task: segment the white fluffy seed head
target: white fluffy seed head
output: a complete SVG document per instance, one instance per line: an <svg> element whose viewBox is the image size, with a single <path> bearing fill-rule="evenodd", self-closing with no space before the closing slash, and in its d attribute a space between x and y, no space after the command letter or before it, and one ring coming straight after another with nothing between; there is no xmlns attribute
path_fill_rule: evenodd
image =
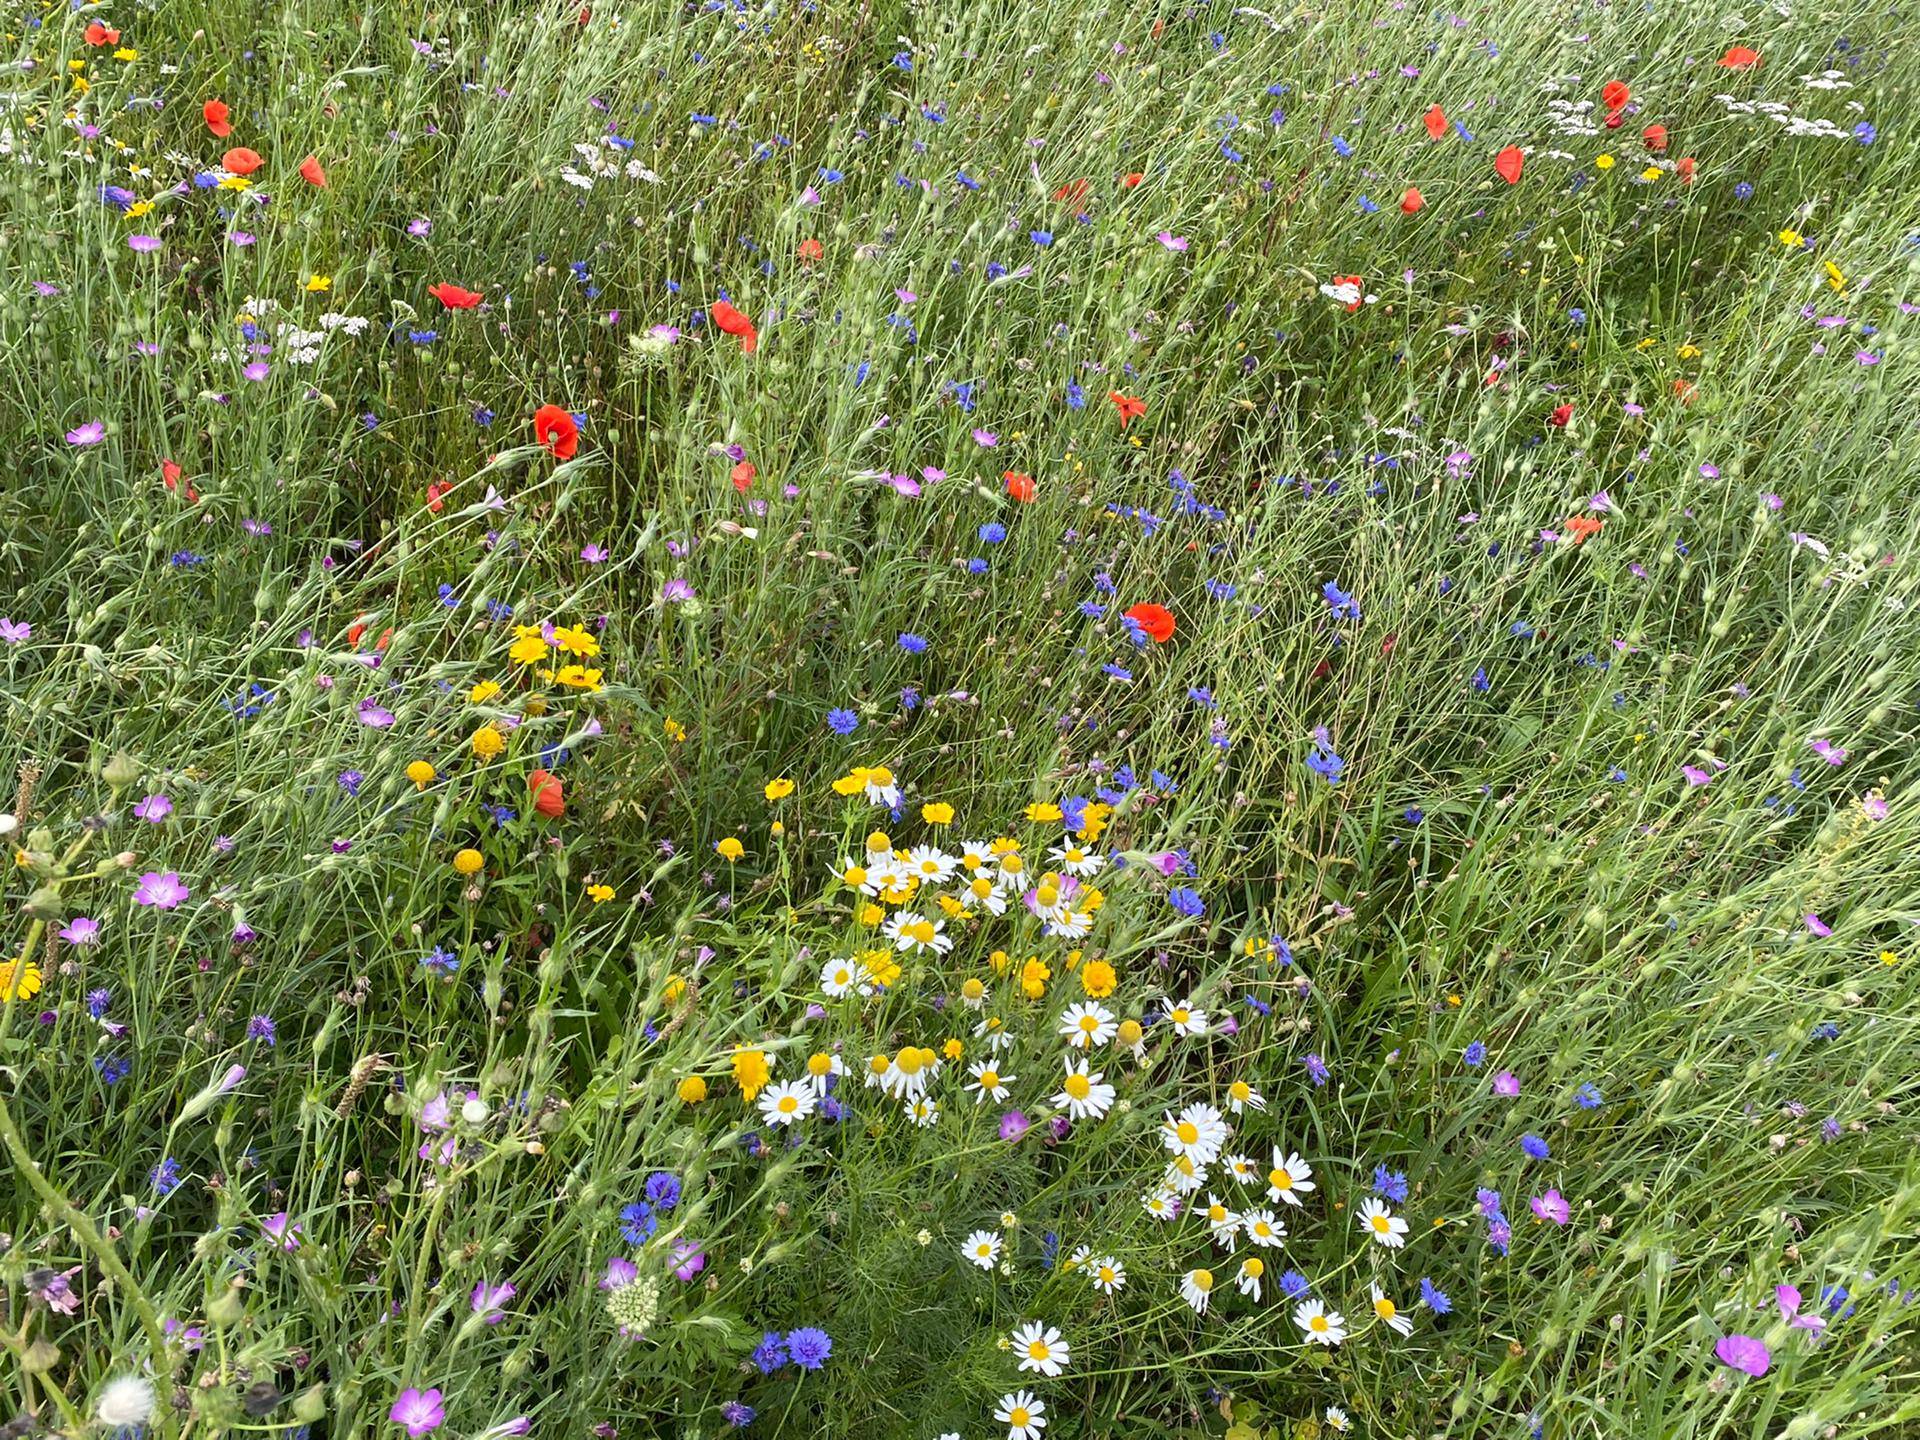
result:
<svg viewBox="0 0 1920 1440"><path fill-rule="evenodd" d="M144 1377L133 1375L122 1375L109 1380L102 1389L96 1401L96 1418L104 1425L115 1428L133 1428L146 1424L152 1416L155 1404L155 1392L152 1383Z"/></svg>

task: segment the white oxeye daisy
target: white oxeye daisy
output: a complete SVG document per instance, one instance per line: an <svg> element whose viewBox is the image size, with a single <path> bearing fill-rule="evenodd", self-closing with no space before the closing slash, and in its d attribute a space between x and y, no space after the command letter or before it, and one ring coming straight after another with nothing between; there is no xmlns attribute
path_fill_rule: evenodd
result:
<svg viewBox="0 0 1920 1440"><path fill-rule="evenodd" d="M928 1048L906 1045L897 1052L880 1084L890 1096L904 1100L915 1100L925 1094L927 1086L940 1069L940 1062L935 1052Z"/></svg>
<svg viewBox="0 0 1920 1440"><path fill-rule="evenodd" d="M1088 1274L1093 1287L1105 1294L1110 1295L1118 1293L1126 1284L1126 1272L1120 1261L1110 1255L1088 1263Z"/></svg>
<svg viewBox="0 0 1920 1440"><path fill-rule="evenodd" d="M931 1099L923 1097L905 1103L904 1110L907 1117L912 1123L921 1128L931 1128L937 1123L940 1113L936 1102Z"/></svg>
<svg viewBox="0 0 1920 1440"><path fill-rule="evenodd" d="M1185 1272L1180 1281L1180 1294L1196 1313L1205 1314L1216 1278L1211 1271L1203 1268L1196 1268Z"/></svg>
<svg viewBox="0 0 1920 1440"><path fill-rule="evenodd" d="M881 887L869 869L864 859L848 856L841 858L834 871L835 876L850 888L868 896L877 895Z"/></svg>
<svg viewBox="0 0 1920 1440"><path fill-rule="evenodd" d="M831 959L823 966L820 981L820 989L830 998L841 998L861 982L862 970L858 962L845 957Z"/></svg>
<svg viewBox="0 0 1920 1440"><path fill-rule="evenodd" d="M901 952L933 951L943 954L951 950L954 941L944 934L944 919L929 919L916 911L899 911L889 918L882 927L884 933Z"/></svg>
<svg viewBox="0 0 1920 1440"><path fill-rule="evenodd" d="M1170 1164L1164 1183L1181 1195L1194 1195L1206 1186L1209 1172L1204 1166L1196 1166L1193 1161L1184 1156L1176 1156Z"/></svg>
<svg viewBox="0 0 1920 1440"><path fill-rule="evenodd" d="M983 1103L989 1098L997 1102L1003 1102L1008 1096L1008 1083L1018 1079L1016 1075L1001 1073L991 1061L977 1062L969 1068L971 1083L966 1087L976 1091L976 1104Z"/></svg>
<svg viewBox="0 0 1920 1440"><path fill-rule="evenodd" d="M1386 1296L1381 1286L1376 1282L1371 1285L1372 1305L1377 1318L1402 1336L1410 1335L1413 1327L1411 1316L1400 1311L1391 1299Z"/></svg>
<svg viewBox="0 0 1920 1440"><path fill-rule="evenodd" d="M1177 1033L1189 1036L1205 1035L1207 1018L1205 1012L1194 1005L1191 1000L1176 1002L1169 999L1164 1004L1164 1014L1171 1028Z"/></svg>
<svg viewBox="0 0 1920 1440"><path fill-rule="evenodd" d="M1002 1396L993 1414L995 1420L1007 1426L1008 1440L1037 1440L1046 1424L1044 1404L1029 1391L1021 1390Z"/></svg>
<svg viewBox="0 0 1920 1440"><path fill-rule="evenodd" d="M1245 1155L1234 1154L1226 1157L1224 1163L1229 1173L1244 1186L1258 1183L1258 1171L1255 1162Z"/></svg>
<svg viewBox="0 0 1920 1440"><path fill-rule="evenodd" d="M1325 1423L1328 1427L1336 1432L1343 1433L1349 1429L1350 1422L1347 1413L1341 1407L1329 1405L1324 1412Z"/></svg>
<svg viewBox="0 0 1920 1440"><path fill-rule="evenodd" d="M1049 850L1048 857L1063 872L1078 877L1095 875L1105 864L1105 858L1068 838L1061 846Z"/></svg>
<svg viewBox="0 0 1920 1440"><path fill-rule="evenodd" d="M1062 1014L1058 1032L1072 1047L1083 1049L1108 1044L1117 1032L1117 1021L1113 1013L1096 1001L1071 1003Z"/></svg>
<svg viewBox="0 0 1920 1440"><path fill-rule="evenodd" d="M1169 1114L1159 1133L1167 1149L1200 1165L1211 1164L1218 1156L1232 1131L1216 1108L1202 1102L1186 1106L1178 1115Z"/></svg>
<svg viewBox="0 0 1920 1440"><path fill-rule="evenodd" d="M1313 1173L1309 1165L1296 1153L1287 1152L1276 1145L1273 1154L1273 1167L1268 1174L1268 1199L1282 1201L1298 1206L1304 1205L1300 1192L1310 1192L1317 1188L1311 1179Z"/></svg>
<svg viewBox="0 0 1920 1440"><path fill-rule="evenodd" d="M776 1082L763 1090L758 1101L758 1107L766 1122L776 1126L790 1125L809 1116L817 1104L815 1093L808 1080Z"/></svg>
<svg viewBox="0 0 1920 1440"><path fill-rule="evenodd" d="M1013 1332L1010 1338L1012 1349L1018 1357L1020 1370L1040 1373L1050 1378L1057 1377L1069 1364L1069 1348L1056 1327L1043 1327L1042 1322L1029 1322Z"/></svg>
<svg viewBox="0 0 1920 1440"><path fill-rule="evenodd" d="M1086 1061L1076 1062L1069 1059L1061 1091L1052 1098L1051 1104L1066 1108L1073 1120L1103 1118L1114 1101L1117 1092L1112 1085L1103 1083L1103 1072L1089 1072Z"/></svg>
<svg viewBox="0 0 1920 1440"><path fill-rule="evenodd" d="M806 1064L806 1080L817 1098L824 1098L828 1093L830 1079L844 1074L845 1067L840 1057L829 1051L819 1051L810 1056Z"/></svg>
<svg viewBox="0 0 1920 1440"><path fill-rule="evenodd" d="M1231 1253L1242 1219L1226 1205L1209 1193L1205 1214L1214 1240Z"/></svg>
<svg viewBox="0 0 1920 1440"><path fill-rule="evenodd" d="M960 996L963 1003L970 1009L978 1010L982 1008L989 997L989 986L977 977L970 977L961 985Z"/></svg>
<svg viewBox="0 0 1920 1440"><path fill-rule="evenodd" d="M1091 912L1063 907L1046 918L1045 933L1048 937L1076 940L1082 939L1091 933L1093 921Z"/></svg>
<svg viewBox="0 0 1920 1440"><path fill-rule="evenodd" d="M1180 1200L1178 1194L1164 1187L1148 1193L1143 1198L1143 1205L1147 1212L1156 1219L1166 1221L1177 1217L1180 1211Z"/></svg>
<svg viewBox="0 0 1920 1440"><path fill-rule="evenodd" d="M967 905L981 907L994 916L1003 915L1008 907L1005 894L985 872L975 874L961 886L959 894Z"/></svg>
<svg viewBox="0 0 1920 1440"><path fill-rule="evenodd" d="M1329 1311L1318 1299L1308 1298L1297 1307L1293 1316L1295 1322L1303 1331L1308 1341L1330 1347L1337 1345L1346 1337L1345 1320L1338 1312Z"/></svg>
<svg viewBox="0 0 1920 1440"><path fill-rule="evenodd" d="M1256 1256L1251 1256L1242 1261L1235 1279L1235 1284L1239 1291L1257 1301L1261 1296L1261 1284L1265 1271L1265 1262Z"/></svg>
<svg viewBox="0 0 1920 1440"><path fill-rule="evenodd" d="M974 840L962 841L958 864L969 873L977 872L990 866L994 859L993 851L986 842Z"/></svg>
<svg viewBox="0 0 1920 1440"><path fill-rule="evenodd" d="M920 846L909 852L906 867L924 885L936 886L945 884L953 875L958 865L958 861L934 846Z"/></svg>
<svg viewBox="0 0 1920 1440"><path fill-rule="evenodd" d="M1409 1228L1406 1221L1393 1215L1386 1205L1370 1196L1360 1207L1356 1218L1359 1225L1375 1242L1389 1248L1401 1248L1405 1242L1404 1238Z"/></svg>
<svg viewBox="0 0 1920 1440"><path fill-rule="evenodd" d="M1227 1104L1235 1115L1240 1115L1246 1110L1265 1111L1266 1102L1263 1096L1246 1081L1236 1080L1229 1084L1227 1091Z"/></svg>
<svg viewBox="0 0 1920 1440"><path fill-rule="evenodd" d="M962 1245L961 1252L966 1260L984 1270L991 1271L998 1262L1003 1242L999 1234L986 1230L976 1230L968 1234Z"/></svg>
<svg viewBox="0 0 1920 1440"><path fill-rule="evenodd" d="M1243 1218L1243 1229L1251 1242L1264 1248L1278 1245L1288 1232L1272 1210L1259 1209L1248 1212Z"/></svg>

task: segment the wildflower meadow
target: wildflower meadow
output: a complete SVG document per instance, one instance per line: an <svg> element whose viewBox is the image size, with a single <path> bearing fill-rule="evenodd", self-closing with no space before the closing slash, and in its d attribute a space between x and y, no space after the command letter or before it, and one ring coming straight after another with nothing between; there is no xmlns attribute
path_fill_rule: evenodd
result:
<svg viewBox="0 0 1920 1440"><path fill-rule="evenodd" d="M938 1440L1914 1437L1920 1418L1920 213L1912 7L1680 3L1177 5L536 0L491 5L19 0L0 23L0 838L0 1439L712 1440L728 1434Z"/></svg>

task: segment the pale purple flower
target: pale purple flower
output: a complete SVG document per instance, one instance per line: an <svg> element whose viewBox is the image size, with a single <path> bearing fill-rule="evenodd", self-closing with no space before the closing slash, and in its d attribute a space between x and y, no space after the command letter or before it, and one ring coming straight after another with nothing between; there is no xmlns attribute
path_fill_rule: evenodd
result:
<svg viewBox="0 0 1920 1440"><path fill-rule="evenodd" d="M391 1407L389 1419L394 1423L404 1427L411 1440L416 1440L440 1427L446 1421L442 1392L436 1387L423 1392L411 1386L401 1392Z"/></svg>
<svg viewBox="0 0 1920 1440"><path fill-rule="evenodd" d="M92 419L67 432L65 438L69 444L77 447L94 445L105 439L106 429L104 422Z"/></svg>
<svg viewBox="0 0 1920 1440"><path fill-rule="evenodd" d="M1823 938L1830 937L1832 933L1831 929L1817 914L1809 912L1803 918L1807 930L1816 937Z"/></svg>
<svg viewBox="0 0 1920 1440"><path fill-rule="evenodd" d="M1844 764L1849 752L1845 749L1834 745L1824 738L1812 740L1810 747L1817 755L1831 765L1838 766Z"/></svg>
<svg viewBox="0 0 1920 1440"><path fill-rule="evenodd" d="M975 442L983 447L990 448L996 447L999 439L995 433L981 428L974 428L971 433Z"/></svg>
<svg viewBox="0 0 1920 1440"><path fill-rule="evenodd" d="M1803 1329L1817 1333L1825 1329L1827 1324L1826 1318L1816 1313L1800 1313L1802 1298L1798 1289L1792 1285L1780 1284L1775 1288L1775 1299L1782 1319L1793 1328Z"/></svg>
<svg viewBox="0 0 1920 1440"><path fill-rule="evenodd" d="M1871 792L1862 797L1861 804L1863 812L1868 818L1878 821L1886 819L1889 812L1885 799L1877 793Z"/></svg>
<svg viewBox="0 0 1920 1440"><path fill-rule="evenodd" d="M1684 765L1682 769L1683 776L1690 787L1704 787L1711 783L1713 776L1706 770L1690 765Z"/></svg>
<svg viewBox="0 0 1920 1440"><path fill-rule="evenodd" d="M61 939L73 946L87 946L98 942L101 928L100 921L86 916L76 916L56 932Z"/></svg>
<svg viewBox="0 0 1920 1440"><path fill-rule="evenodd" d="M1715 1345L1715 1354L1722 1364L1756 1378L1764 1376L1770 1368L1771 1356L1767 1347L1761 1340L1741 1334L1723 1336Z"/></svg>
<svg viewBox="0 0 1920 1440"><path fill-rule="evenodd" d="M922 493L922 488L918 481L905 474L893 474L888 476L888 483L901 495L910 498L918 498Z"/></svg>
<svg viewBox="0 0 1920 1440"><path fill-rule="evenodd" d="M588 564L599 564L605 562L609 557L609 552L599 544L590 542L580 550L580 558Z"/></svg>
<svg viewBox="0 0 1920 1440"><path fill-rule="evenodd" d="M382 729L391 727L395 722L396 717L393 713L379 705L372 697L360 701L357 714L360 723L371 728Z"/></svg>
<svg viewBox="0 0 1920 1440"><path fill-rule="evenodd" d="M266 380L270 373L270 365L264 361L254 361L243 368L241 376L251 382L261 382Z"/></svg>
<svg viewBox="0 0 1920 1440"><path fill-rule="evenodd" d="M1556 1188L1550 1188L1544 1194L1530 1198L1529 1205L1537 1218L1550 1221L1558 1226L1563 1226L1570 1222L1571 1213L1569 1204Z"/></svg>
<svg viewBox="0 0 1920 1440"><path fill-rule="evenodd" d="M129 248L139 253L149 253L161 248L161 240L156 236L141 234L136 234L128 237L127 241Z"/></svg>
<svg viewBox="0 0 1920 1440"><path fill-rule="evenodd" d="M674 578L664 583L661 594L664 602L675 603L690 601L695 598L695 592L689 581L682 578Z"/></svg>
<svg viewBox="0 0 1920 1440"><path fill-rule="evenodd" d="M1503 1098L1515 1098L1521 1093L1521 1082L1513 1072L1503 1070L1495 1075L1492 1082L1493 1093Z"/></svg>
<svg viewBox="0 0 1920 1440"><path fill-rule="evenodd" d="M150 872L143 873L139 879L134 898L136 904L166 910L171 910L190 897L190 891L181 881L177 872Z"/></svg>
<svg viewBox="0 0 1920 1440"><path fill-rule="evenodd" d="M262 1228L265 1234L283 1250L291 1252L299 1249L298 1233L302 1227L296 1222L290 1222L289 1212L281 1211L262 1220Z"/></svg>
<svg viewBox="0 0 1920 1440"><path fill-rule="evenodd" d="M147 796L133 808L133 816L152 824L161 824L173 812L174 806L169 797L164 794L158 793Z"/></svg>
<svg viewBox="0 0 1920 1440"><path fill-rule="evenodd" d="M470 1295L470 1303L473 1314L482 1316L484 1323L490 1326L501 1324L505 1317L504 1307L517 1293L516 1287L509 1282L495 1284L482 1280L476 1284Z"/></svg>
<svg viewBox="0 0 1920 1440"><path fill-rule="evenodd" d="M1156 237L1161 245L1171 252L1185 252L1188 248L1188 238L1183 236L1176 236L1164 230Z"/></svg>
<svg viewBox="0 0 1920 1440"><path fill-rule="evenodd" d="M638 1267L625 1258L616 1256L608 1260L598 1288L608 1291L618 1290L635 1282L638 1276Z"/></svg>
<svg viewBox="0 0 1920 1440"><path fill-rule="evenodd" d="M703 1248L695 1242L683 1241L676 1244L672 1253L675 1277L683 1282L691 1281L705 1268L706 1258Z"/></svg>

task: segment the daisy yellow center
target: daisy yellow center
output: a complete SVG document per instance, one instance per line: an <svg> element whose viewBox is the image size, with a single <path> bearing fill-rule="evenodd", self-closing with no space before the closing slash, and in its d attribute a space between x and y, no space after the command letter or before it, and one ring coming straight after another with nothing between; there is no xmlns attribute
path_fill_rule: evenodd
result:
<svg viewBox="0 0 1920 1440"><path fill-rule="evenodd" d="M989 1069L981 1072L979 1079L981 1087L989 1090L998 1088L1000 1081L997 1072Z"/></svg>
<svg viewBox="0 0 1920 1440"><path fill-rule="evenodd" d="M1277 1167L1269 1173L1269 1183L1273 1188L1283 1191L1291 1189L1293 1182L1290 1173L1284 1168Z"/></svg>
<svg viewBox="0 0 1920 1440"><path fill-rule="evenodd" d="M1050 907L1058 903L1059 893L1057 887L1049 886L1040 886L1036 892L1036 902L1044 907Z"/></svg>
<svg viewBox="0 0 1920 1440"><path fill-rule="evenodd" d="M1210 1292L1214 1284L1214 1276L1210 1270L1202 1269L1196 1269L1190 1276L1191 1281L1195 1288L1203 1292Z"/></svg>
<svg viewBox="0 0 1920 1440"><path fill-rule="evenodd" d="M832 1056L824 1051L811 1056L808 1063L809 1073L817 1077L825 1076L831 1073L832 1067Z"/></svg>
<svg viewBox="0 0 1920 1440"><path fill-rule="evenodd" d="M1178 1007L1171 1012L1171 1017L1177 1025L1184 1025L1188 1023L1191 1011L1184 1007Z"/></svg>
<svg viewBox="0 0 1920 1440"><path fill-rule="evenodd" d="M875 1055L869 1061L870 1072L876 1075L883 1075L889 1068L891 1063L885 1055Z"/></svg>
<svg viewBox="0 0 1920 1440"><path fill-rule="evenodd" d="M868 877L866 868L858 866L852 866L845 872L843 879L846 884L857 887L866 884Z"/></svg>
<svg viewBox="0 0 1920 1440"><path fill-rule="evenodd" d="M1009 854L1001 858L1001 869L1010 874L1020 874L1024 867L1024 863L1018 855Z"/></svg>
<svg viewBox="0 0 1920 1440"><path fill-rule="evenodd" d="M1190 1121L1182 1120L1176 1124L1175 1131L1178 1138L1183 1144L1191 1145L1197 1142L1199 1138L1199 1128Z"/></svg>
<svg viewBox="0 0 1920 1440"><path fill-rule="evenodd" d="M1225 1206L1217 1203L1209 1206L1208 1213L1210 1222L1217 1224L1224 1223L1227 1216L1227 1211Z"/></svg>
<svg viewBox="0 0 1920 1440"><path fill-rule="evenodd" d="M794 1096L789 1094L781 1097L778 1103L779 1110L784 1114L793 1114L799 1109L799 1100Z"/></svg>
<svg viewBox="0 0 1920 1440"><path fill-rule="evenodd" d="M1027 1348L1030 1358L1037 1361L1043 1361L1050 1357L1050 1348L1044 1340L1037 1339L1030 1342Z"/></svg>
<svg viewBox="0 0 1920 1440"><path fill-rule="evenodd" d="M922 875L936 875L940 868L936 861L929 860L922 860L920 867Z"/></svg>
<svg viewBox="0 0 1920 1440"><path fill-rule="evenodd" d="M1250 1258L1243 1263L1242 1269L1243 1273L1251 1278L1258 1279L1264 1274L1264 1262L1256 1258Z"/></svg>
<svg viewBox="0 0 1920 1440"><path fill-rule="evenodd" d="M989 1257L992 1252L992 1246L990 1242L982 1242L976 1248L976 1253L982 1257Z"/></svg>
<svg viewBox="0 0 1920 1440"><path fill-rule="evenodd" d="M1326 1333L1330 1327L1325 1317L1321 1315L1314 1315L1309 1322L1309 1328L1316 1333Z"/></svg>
<svg viewBox="0 0 1920 1440"><path fill-rule="evenodd" d="M992 882L983 876L977 876L969 883L969 891L977 898L984 899L991 895L993 890Z"/></svg>
<svg viewBox="0 0 1920 1440"><path fill-rule="evenodd" d="M835 970L834 975L835 983L844 985L850 982L851 978L851 972L845 967L840 967Z"/></svg>
<svg viewBox="0 0 1920 1440"><path fill-rule="evenodd" d="M1373 1302L1374 1311L1381 1320L1390 1320L1394 1318L1397 1312L1397 1308L1391 1300L1383 1296Z"/></svg>
<svg viewBox="0 0 1920 1440"><path fill-rule="evenodd" d="M1255 1234L1263 1238L1269 1237L1272 1233L1272 1228L1265 1220L1256 1222L1254 1229Z"/></svg>
<svg viewBox="0 0 1920 1440"><path fill-rule="evenodd" d="M1091 1086L1089 1078L1085 1075L1076 1073L1066 1077L1064 1084L1065 1093L1074 1099L1084 1101L1089 1097Z"/></svg>
<svg viewBox="0 0 1920 1440"><path fill-rule="evenodd" d="M1085 859L1084 852L1078 847L1071 847L1065 853L1065 857L1069 863L1080 863Z"/></svg>
<svg viewBox="0 0 1920 1440"><path fill-rule="evenodd" d="M907 1047L900 1052L895 1063L902 1073L911 1076L917 1074L923 1067L921 1052L915 1047Z"/></svg>
<svg viewBox="0 0 1920 1440"><path fill-rule="evenodd" d="M962 985L962 995L969 1000L978 1000L983 998L985 994L985 984L977 978L970 978Z"/></svg>
<svg viewBox="0 0 1920 1440"><path fill-rule="evenodd" d="M1087 1014L1079 1018L1079 1028L1085 1033L1090 1035L1096 1032L1099 1027L1099 1021L1097 1015Z"/></svg>
<svg viewBox="0 0 1920 1440"><path fill-rule="evenodd" d="M1245 1103L1251 1096L1251 1087L1244 1081L1234 1081L1229 1088L1229 1094L1232 1099Z"/></svg>
<svg viewBox="0 0 1920 1440"><path fill-rule="evenodd" d="M906 927L906 933L914 940L922 944L930 944L935 937L936 932L933 923L923 919L912 923Z"/></svg>
<svg viewBox="0 0 1920 1440"><path fill-rule="evenodd" d="M1010 1427L1019 1428L1026 1428L1030 1422L1030 1412L1025 1406L1013 1406L1009 1413L1008 1420Z"/></svg>
<svg viewBox="0 0 1920 1440"><path fill-rule="evenodd" d="M1390 1218L1384 1214L1376 1214L1371 1219L1371 1225L1376 1232L1384 1234L1390 1230Z"/></svg>
<svg viewBox="0 0 1920 1440"><path fill-rule="evenodd" d="M1102 1265L1097 1272L1102 1283L1111 1284L1116 1280L1116 1273L1112 1266Z"/></svg>

